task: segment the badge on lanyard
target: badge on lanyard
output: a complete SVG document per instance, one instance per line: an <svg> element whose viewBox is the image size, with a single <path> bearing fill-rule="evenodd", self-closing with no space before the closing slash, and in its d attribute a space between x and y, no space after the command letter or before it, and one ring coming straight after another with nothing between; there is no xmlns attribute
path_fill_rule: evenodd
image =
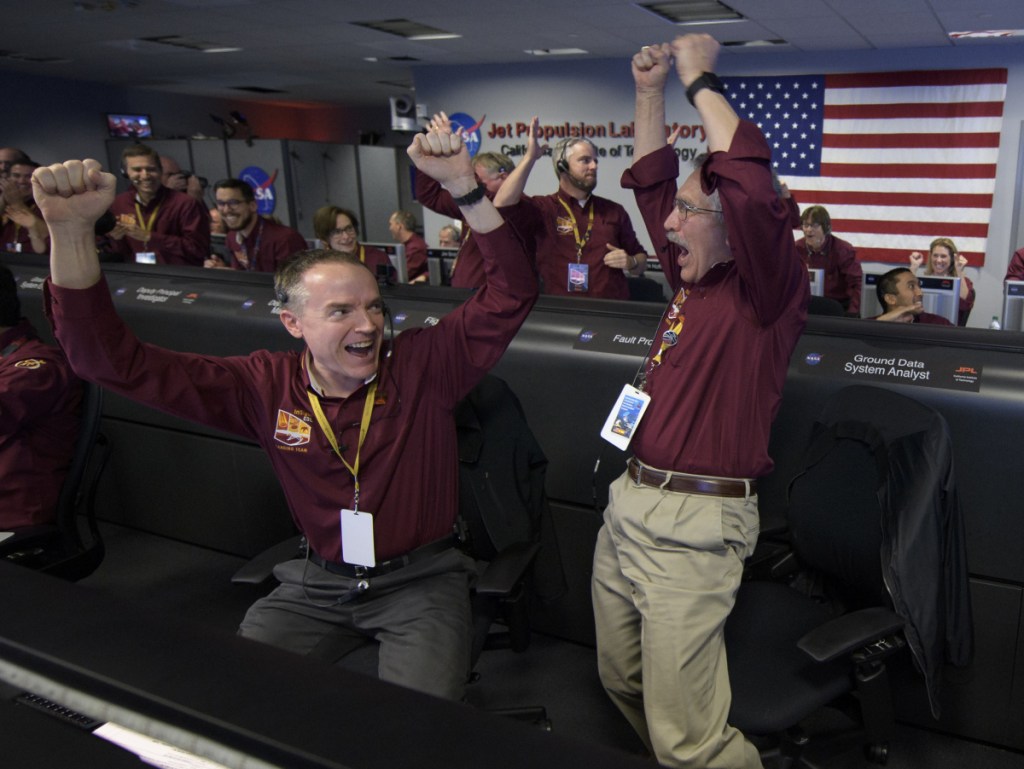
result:
<svg viewBox="0 0 1024 769"><path fill-rule="evenodd" d="M589 288L589 265L585 263L568 263L568 270L567 291L574 293L579 293L588 292Z"/></svg>
<svg viewBox="0 0 1024 769"><path fill-rule="evenodd" d="M625 384L601 431L600 436L622 450L626 450L651 400L651 396L629 384Z"/></svg>
<svg viewBox="0 0 1024 769"><path fill-rule="evenodd" d="M342 559L345 563L367 567L372 567L376 566L373 531L373 515L366 512L359 512L348 509L341 509L340 516L342 543Z"/></svg>

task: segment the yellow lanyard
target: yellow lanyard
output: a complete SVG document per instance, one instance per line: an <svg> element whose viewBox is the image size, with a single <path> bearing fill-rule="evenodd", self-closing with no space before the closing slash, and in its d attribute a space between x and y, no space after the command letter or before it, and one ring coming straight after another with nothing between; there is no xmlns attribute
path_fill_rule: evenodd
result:
<svg viewBox="0 0 1024 769"><path fill-rule="evenodd" d="M137 220L143 231L148 233L152 231L160 206L159 204L155 207L147 221L144 216L141 208L138 202L136 202L135 207L137 215Z"/></svg>
<svg viewBox="0 0 1024 769"><path fill-rule="evenodd" d="M581 261L583 249L589 240L594 222L594 207L592 197L589 203L589 207L588 223L586 232L582 238L581 237L573 210L561 197L556 198L569 215L569 218L572 224L574 236L577 247L577 264Z"/></svg>
<svg viewBox="0 0 1024 769"><path fill-rule="evenodd" d="M313 410L319 425L334 451L352 475L354 483L354 500L353 509L358 512L360 486L358 477L361 449L369 429L370 419L374 404L377 385L376 379L369 387L364 404L354 464L350 465L343 456L335 435L323 412L318 398L315 392L309 390L309 396Z"/></svg>

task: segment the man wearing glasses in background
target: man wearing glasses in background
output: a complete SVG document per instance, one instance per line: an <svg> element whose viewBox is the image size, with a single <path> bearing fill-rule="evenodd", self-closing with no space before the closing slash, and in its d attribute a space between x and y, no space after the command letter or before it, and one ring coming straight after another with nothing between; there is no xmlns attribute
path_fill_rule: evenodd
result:
<svg viewBox="0 0 1024 769"><path fill-rule="evenodd" d="M773 189L769 148L759 129L734 113L714 72L719 46L709 35L685 35L670 43L643 48L631 62L636 89L635 155L622 183L633 190L674 296L660 323L650 352L633 385L625 387L619 401L647 402L637 424L631 426L627 471L612 484L595 552L592 587L600 678L610 696L663 766L742 769L761 767L757 751L727 720L731 703L723 630L741 579L744 558L752 552L758 535L757 480L773 468L767 452L770 426L777 411L791 353L804 326L809 296L807 275L794 244L789 206ZM706 130L709 155L677 188L678 160L666 137L664 89L674 62L675 71Z"/></svg>
<svg viewBox="0 0 1024 769"><path fill-rule="evenodd" d="M226 242L230 255L230 265L217 256L212 256L203 262L207 268L231 269L262 272L273 272L296 253L307 249L306 240L298 231L261 216L257 212L258 207L252 187L242 180L232 178L219 181L214 185L215 202L222 221L227 230Z"/></svg>

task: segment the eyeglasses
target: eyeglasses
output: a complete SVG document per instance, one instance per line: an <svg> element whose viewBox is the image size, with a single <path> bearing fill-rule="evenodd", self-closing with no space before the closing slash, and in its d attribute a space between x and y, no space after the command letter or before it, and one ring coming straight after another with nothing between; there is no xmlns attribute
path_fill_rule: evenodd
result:
<svg viewBox="0 0 1024 769"><path fill-rule="evenodd" d="M344 235L352 235L356 234L356 230L354 226L350 225L340 228L335 228L329 231L329 238Z"/></svg>
<svg viewBox="0 0 1024 769"><path fill-rule="evenodd" d="M236 208L245 204L247 201L240 200L236 199L221 201L223 200L217 200L216 203L217 208Z"/></svg>
<svg viewBox="0 0 1024 769"><path fill-rule="evenodd" d="M690 214L699 214L703 213L714 214L721 214L722 210L696 207L684 200L675 199L675 208L684 222Z"/></svg>

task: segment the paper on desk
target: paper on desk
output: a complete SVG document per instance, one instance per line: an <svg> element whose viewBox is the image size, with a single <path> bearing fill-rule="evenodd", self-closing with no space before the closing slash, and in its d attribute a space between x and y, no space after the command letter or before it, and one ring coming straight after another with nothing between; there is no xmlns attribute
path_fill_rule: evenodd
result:
<svg viewBox="0 0 1024 769"><path fill-rule="evenodd" d="M211 761L112 722L108 722L93 731L93 733L135 754L144 762L160 769L228 769L224 765Z"/></svg>

